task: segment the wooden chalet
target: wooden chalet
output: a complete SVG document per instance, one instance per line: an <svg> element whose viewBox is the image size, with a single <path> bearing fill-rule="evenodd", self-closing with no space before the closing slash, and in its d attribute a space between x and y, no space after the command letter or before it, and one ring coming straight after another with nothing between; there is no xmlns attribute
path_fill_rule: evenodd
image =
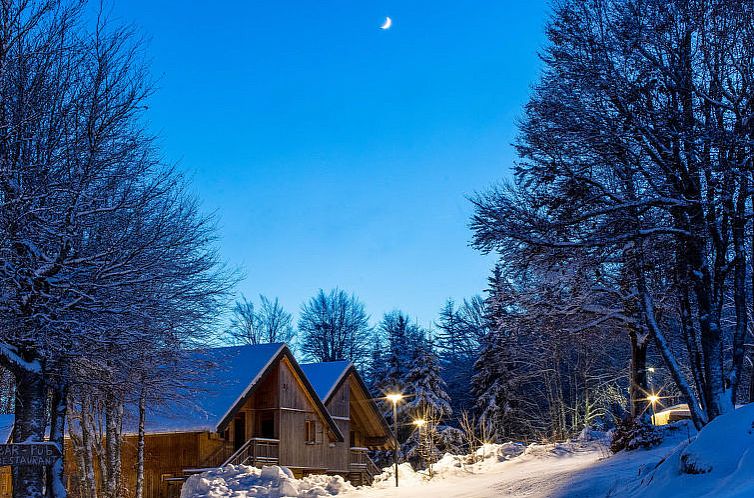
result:
<svg viewBox="0 0 754 498"><path fill-rule="evenodd" d="M313 473L340 474L357 485L369 482L378 470L368 457L367 451L390 449L393 443L392 434L359 375L348 361L299 365L285 344L267 344L213 349L205 353L212 362L217 364L183 403L171 403L146 419L144 498L174 498L180 496L180 489L187 476L212 468L231 464L287 466L298 477ZM123 450L122 472L127 496L134 495L136 473L136 435L126 434ZM74 496L78 495L74 460L71 449L66 445L66 460L69 492Z"/></svg>

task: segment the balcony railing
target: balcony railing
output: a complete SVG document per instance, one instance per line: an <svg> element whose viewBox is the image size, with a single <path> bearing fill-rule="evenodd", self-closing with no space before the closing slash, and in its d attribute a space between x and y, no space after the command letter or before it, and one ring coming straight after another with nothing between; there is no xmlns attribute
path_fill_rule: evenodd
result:
<svg viewBox="0 0 754 498"><path fill-rule="evenodd" d="M252 438L247 441L234 453L223 462L222 466L231 465L249 465L257 467L265 465L277 465L279 462L279 439L261 438Z"/></svg>

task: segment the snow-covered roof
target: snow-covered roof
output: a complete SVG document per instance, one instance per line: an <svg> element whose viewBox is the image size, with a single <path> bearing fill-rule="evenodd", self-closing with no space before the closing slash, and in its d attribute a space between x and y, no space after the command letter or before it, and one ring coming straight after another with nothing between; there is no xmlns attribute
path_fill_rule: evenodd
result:
<svg viewBox="0 0 754 498"><path fill-rule="evenodd" d="M145 426L146 432L216 431L220 423L236 405L256 384L270 365L285 347L282 343L265 344L215 348L194 354L192 360L201 363L211 363L214 368L208 368L207 375L200 378L186 390L184 399L177 401L170 401L156 408L147 415ZM128 432L132 432L135 427L129 427Z"/></svg>
<svg viewBox="0 0 754 498"><path fill-rule="evenodd" d="M10 438L13 428L15 418L14 414L0 414L0 444L4 444L8 442Z"/></svg>
<svg viewBox="0 0 754 498"><path fill-rule="evenodd" d="M328 400L333 393L335 389L352 366L351 362L347 361L334 361L330 362L326 362L302 364L301 368L313 387L317 394L325 404Z"/></svg>

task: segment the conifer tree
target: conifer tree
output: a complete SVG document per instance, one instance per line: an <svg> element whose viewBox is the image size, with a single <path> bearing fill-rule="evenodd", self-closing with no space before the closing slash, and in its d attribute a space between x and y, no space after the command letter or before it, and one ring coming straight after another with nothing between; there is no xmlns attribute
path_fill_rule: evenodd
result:
<svg viewBox="0 0 754 498"><path fill-rule="evenodd" d="M410 391L408 400L404 408L406 412L417 418L430 417L435 420L449 421L453 413L450 402L450 397L446 391L446 385L441 376L441 369L431 341L425 338L423 346L415 351L413 358L413 367L405 377L405 388Z"/></svg>
<svg viewBox="0 0 754 498"><path fill-rule="evenodd" d="M381 361L382 365L373 365L372 370L376 373L382 373L381 378L376 379L375 386L378 393L382 394L390 392L403 392L406 381L406 377L411 367L416 348L422 338L422 332L418 325L411 323L407 315L399 311L395 311L385 314L378 328L387 342L387 354L373 354L373 361ZM385 415L392 421L392 414L390 406L385 405Z"/></svg>
<svg viewBox="0 0 754 498"><path fill-rule="evenodd" d="M421 342L421 346L414 351L413 366L406 376L405 382L408 398L399 415L409 424L413 421L423 420L422 428L416 427L407 438L403 446L403 452L407 460L415 464L419 462L425 465L433 463L444 451L454 451L458 449L459 431L447 425L450 421L453 413L451 399L446 390L446 385L441 375L441 368L431 340L425 337Z"/></svg>
<svg viewBox="0 0 754 498"><path fill-rule="evenodd" d="M513 397L510 340L510 331L505 329L505 322L511 297L510 287L503 277L501 264L497 264L493 269L485 301L485 315L489 331L482 341L482 349L474 365L475 373L471 381L471 392L475 400L474 411L477 417L478 423L486 426L484 432L501 436L511 432L510 421L514 404Z"/></svg>

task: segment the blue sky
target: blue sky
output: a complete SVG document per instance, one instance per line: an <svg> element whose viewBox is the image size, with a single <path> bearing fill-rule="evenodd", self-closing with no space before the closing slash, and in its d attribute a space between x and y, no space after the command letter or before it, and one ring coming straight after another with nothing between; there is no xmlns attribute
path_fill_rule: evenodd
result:
<svg viewBox="0 0 754 498"><path fill-rule="evenodd" d="M114 0L111 7L114 20L135 24L148 40L148 54L157 88L148 113L151 127L160 135L165 158L176 163L191 177L205 209L219 215L222 257L231 265L243 267L246 277L237 289L250 297L260 294L279 297L286 308L296 313L302 302L321 288L339 287L360 296L375 323L385 312L399 307L427 326L447 298L461 299L484 289L492 260L468 248L470 206L465 197L508 175L514 156L515 120L538 73L537 51L542 47L548 6L544 1L297 0L202 2L171 0ZM394 19L389 31L378 29L386 15Z"/></svg>

